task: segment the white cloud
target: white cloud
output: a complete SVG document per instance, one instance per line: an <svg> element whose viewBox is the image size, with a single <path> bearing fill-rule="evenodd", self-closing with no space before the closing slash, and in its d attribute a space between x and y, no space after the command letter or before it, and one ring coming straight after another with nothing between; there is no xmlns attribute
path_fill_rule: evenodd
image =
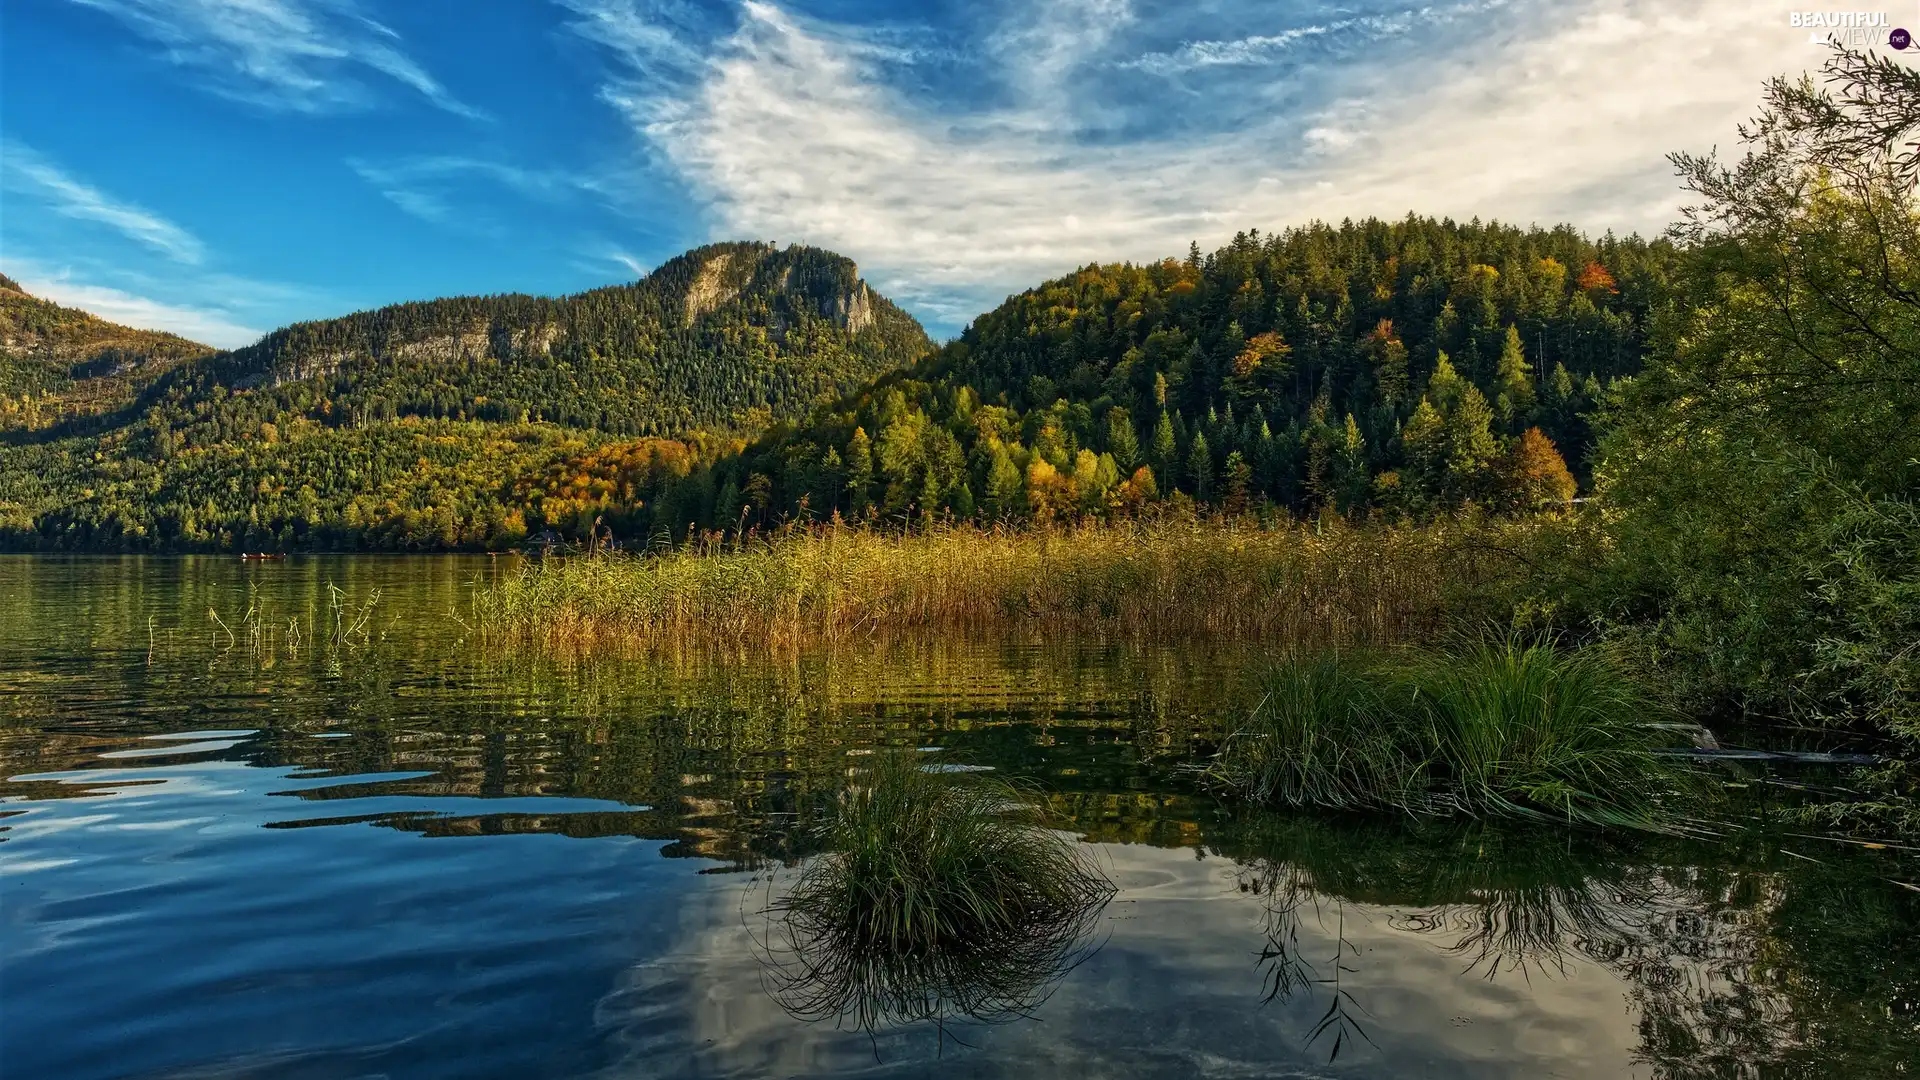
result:
<svg viewBox="0 0 1920 1080"><path fill-rule="evenodd" d="M1508 0L1474 0L1439 7L1423 6L1285 28L1273 33L1249 35L1235 39L1190 41L1173 50L1149 52L1117 65L1167 76L1213 67L1270 64L1304 43L1349 35L1374 42L1423 30L1429 30L1511 6Z"/></svg>
<svg viewBox="0 0 1920 1080"><path fill-rule="evenodd" d="M0 144L0 171L7 189L36 198L57 213L70 218L98 222L183 264L199 264L204 257L204 245L186 230L142 207L118 200L65 172L50 160L20 142L8 140Z"/></svg>
<svg viewBox="0 0 1920 1080"><path fill-rule="evenodd" d="M458 116L479 119L484 115L461 102L398 47L399 36L390 28L356 13L348 0L73 0L108 13L163 47L168 60L212 73L219 92L271 108L318 113L369 104L369 91L352 72L355 67L371 69L412 89L434 105Z"/></svg>
<svg viewBox="0 0 1920 1080"><path fill-rule="evenodd" d="M1213 244L1248 226L1269 229L1318 218L1425 213L1644 231L1661 229L1680 200L1665 153L1729 142L1768 76L1818 63L1793 33L1756 26L1747 0L1708 0L1688 6L1650 0L1593 0L1577 5L1463 4L1349 21L1376 37L1399 35L1405 47L1346 56L1332 95L1324 72L1296 64L1261 70L1298 35L1335 32L1339 23L1116 57L1107 68L1145 79L1148 71L1245 64L1218 104L1276 103L1243 124L1145 131L1123 140L1091 138L1075 119L1101 90L1098 65L1134 17L1119 0L1082 0L1043 6L989 37L987 53L1013 97L983 107L938 109L894 90L850 32L808 23L759 0L743 4L739 25L690 67L684 41L622 0L565 0L575 11L603 13L605 22L577 27L610 45L634 70L604 96L625 111L647 143L708 204L714 235L804 241L846 252L881 286L942 323L957 324L1008 292L1090 261L1157 258L1183 251L1189 238ZM667 56L692 74L668 91L647 57ZM594 25L623 26L618 38L594 33ZM1417 31L1446 26L1428 42Z"/></svg>
<svg viewBox="0 0 1920 1080"><path fill-rule="evenodd" d="M217 309L170 304L115 288L76 281L63 273L28 267L16 269L13 275L30 294L69 307L82 309L106 320L141 329L166 331L219 348L235 348L259 339L261 331L237 323L230 313Z"/></svg>

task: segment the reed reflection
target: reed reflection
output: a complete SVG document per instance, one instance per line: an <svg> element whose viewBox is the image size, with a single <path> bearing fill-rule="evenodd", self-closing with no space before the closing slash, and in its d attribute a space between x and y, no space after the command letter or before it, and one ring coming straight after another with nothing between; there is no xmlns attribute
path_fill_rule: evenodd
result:
<svg viewBox="0 0 1920 1080"><path fill-rule="evenodd" d="M937 1026L943 1045L952 1022L1000 1023L1032 1015L1074 967L1098 950L1094 929L1114 890L1080 844L1043 826L1038 810L1008 783L974 774L946 772L899 754L877 756L843 793L824 837L829 853L808 862L791 887L769 904L763 955L773 996L793 1017L868 1031L923 1022Z"/></svg>

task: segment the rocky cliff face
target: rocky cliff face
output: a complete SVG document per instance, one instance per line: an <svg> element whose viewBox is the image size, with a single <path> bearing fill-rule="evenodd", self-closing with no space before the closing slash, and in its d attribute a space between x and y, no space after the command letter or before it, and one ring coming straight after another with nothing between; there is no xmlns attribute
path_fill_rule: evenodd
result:
<svg viewBox="0 0 1920 1080"><path fill-rule="evenodd" d="M834 315L836 319L849 333L856 334L873 324L875 318L870 290L864 281L858 281L854 289L836 298Z"/></svg>
<svg viewBox="0 0 1920 1080"><path fill-rule="evenodd" d="M729 282L727 272L734 264L733 253L723 252L712 257L699 269L687 291L684 302L685 321L690 327L703 315L712 311L739 294L740 288L738 281Z"/></svg>

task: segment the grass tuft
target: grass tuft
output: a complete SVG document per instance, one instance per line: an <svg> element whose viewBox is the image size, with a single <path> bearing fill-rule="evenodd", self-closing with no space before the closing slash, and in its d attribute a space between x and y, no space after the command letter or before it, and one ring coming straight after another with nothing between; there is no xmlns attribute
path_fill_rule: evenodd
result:
<svg viewBox="0 0 1920 1080"><path fill-rule="evenodd" d="M870 1031L885 1025L962 1018L994 1023L1030 1012L1082 955L1091 927L1114 890L1069 837L1042 827L1038 811L1006 783L977 775L930 772L905 757L883 757L844 794L827 836L832 853L809 863L792 889L770 906L784 933L776 958L777 996L790 1013L808 1019L834 1019Z"/></svg>
<svg viewBox="0 0 1920 1080"><path fill-rule="evenodd" d="M1430 653L1376 658L1330 657L1280 667L1270 675L1265 697L1245 726L1229 738L1209 769L1217 784L1260 804L1410 812L1415 814L1545 818L1593 824L1657 828L1662 804L1690 785L1686 767L1661 751L1664 710L1606 656L1595 650L1569 651L1511 639L1474 646L1459 654Z"/></svg>

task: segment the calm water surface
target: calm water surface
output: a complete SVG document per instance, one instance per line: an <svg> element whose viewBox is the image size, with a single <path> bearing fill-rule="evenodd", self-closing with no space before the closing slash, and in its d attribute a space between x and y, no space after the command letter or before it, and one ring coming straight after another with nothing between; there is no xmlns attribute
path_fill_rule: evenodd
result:
<svg viewBox="0 0 1920 1080"><path fill-rule="evenodd" d="M236 560L0 558L0 1076L13 1077L643 1077L744 1076L1879 1077L1920 1073L1920 893L1909 853L1742 830L1708 841L1235 814L1199 793L1186 769L1239 709L1259 650L1203 644L1163 647L1066 640L902 643L774 656L673 651L595 660L515 656L483 648L465 623L470 587L500 567L484 558L315 558L246 566ZM1030 783L1118 885L1090 949L1029 1020L861 1033L792 1018L768 990L765 904L813 851L822 808L864 757L876 751L995 769Z"/></svg>

